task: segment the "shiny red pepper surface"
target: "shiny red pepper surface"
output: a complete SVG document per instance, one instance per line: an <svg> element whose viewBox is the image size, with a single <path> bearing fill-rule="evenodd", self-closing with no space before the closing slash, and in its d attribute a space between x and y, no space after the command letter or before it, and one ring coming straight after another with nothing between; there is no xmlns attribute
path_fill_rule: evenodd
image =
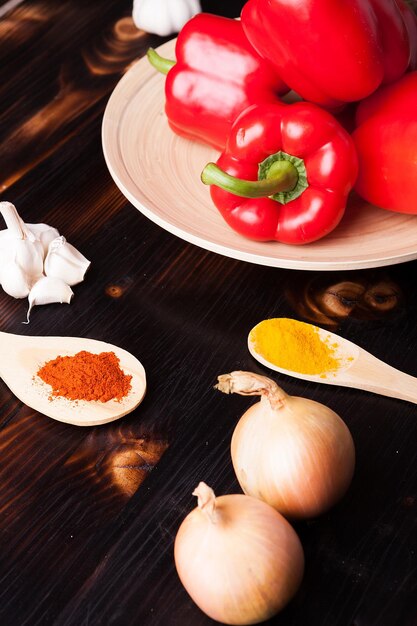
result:
<svg viewBox="0 0 417 626"><path fill-rule="evenodd" d="M359 105L357 112L358 127L352 135L357 149L359 165L359 173L355 189L364 199L382 208L402 213L417 214L417 72L410 72L394 84L382 88Z"/></svg>
<svg viewBox="0 0 417 626"><path fill-rule="evenodd" d="M274 240L289 244L304 244L317 240L331 232L339 223L344 213L348 195L357 176L357 162L355 150L350 136L334 118L331 114L311 103L302 102L289 105L270 105L252 106L240 115L234 123L226 148L216 165L230 175L244 181L273 180L276 160L294 162L297 170L296 186L271 197L243 198L212 183L211 190L212 199L226 221L234 230L249 238L262 241ZM202 173L203 181L209 184L209 178Z"/></svg>
<svg viewBox="0 0 417 626"><path fill-rule="evenodd" d="M406 71L410 58L410 45L408 33L402 14L395 0L249 0L243 8L241 17L244 30L249 40L261 55L273 62L285 82L305 99L329 107L336 107L345 102L357 101L371 94L380 84L398 79Z"/></svg>
<svg viewBox="0 0 417 626"><path fill-rule="evenodd" d="M288 91L275 69L255 51L245 36L240 21L204 13L201 13L189 20L179 34L176 45L176 63L168 72L165 85L166 103L166 114L171 128L178 134L192 139L196 139L220 149L224 148L227 135L235 118L246 108L255 103L277 101L278 95Z"/></svg>
<svg viewBox="0 0 417 626"><path fill-rule="evenodd" d="M382 87L373 94L361 102L356 109L356 126L360 126L368 119L378 114L382 113L383 115L392 114L400 118L407 118L409 117L417 119L417 70L406 74L396 83Z"/></svg>

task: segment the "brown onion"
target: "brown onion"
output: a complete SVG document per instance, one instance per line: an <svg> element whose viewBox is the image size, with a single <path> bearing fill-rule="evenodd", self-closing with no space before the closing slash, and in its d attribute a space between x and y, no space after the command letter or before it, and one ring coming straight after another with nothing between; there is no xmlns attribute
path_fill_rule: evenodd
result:
<svg viewBox="0 0 417 626"><path fill-rule="evenodd" d="M213 490L201 482L192 494L198 496L198 506L185 518L178 531L175 542L175 564L181 581L195 603L211 618L227 624L245 625L265 621L282 609L295 594L302 580L304 565L303 549L296 533L289 523L276 511L264 502L242 494L227 495L216 498Z"/></svg>
<svg viewBox="0 0 417 626"><path fill-rule="evenodd" d="M237 393L243 395L258 395L262 398L247 410L238 423L233 434L231 446L232 462L241 487L246 494L262 499L284 515L293 518L304 518L319 515L331 507L344 495L352 479L355 463L355 448L349 429L337 414L322 404L305 398L289 396L269 378L248 372L237 371L219 377L217 388L226 393Z"/></svg>

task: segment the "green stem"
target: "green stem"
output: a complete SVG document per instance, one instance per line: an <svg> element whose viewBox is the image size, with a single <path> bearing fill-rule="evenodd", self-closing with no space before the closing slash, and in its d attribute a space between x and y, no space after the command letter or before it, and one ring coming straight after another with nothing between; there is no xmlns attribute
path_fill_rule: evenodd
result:
<svg viewBox="0 0 417 626"><path fill-rule="evenodd" d="M207 164L202 173L201 179L204 184L217 186L235 195L243 197L252 198L268 197L280 192L290 191L297 185L298 179L298 173L297 168L289 161L284 160L275 162L268 172L268 177L262 180L253 181L240 179L230 175L219 168L216 164L212 163Z"/></svg>
<svg viewBox="0 0 417 626"><path fill-rule="evenodd" d="M165 58L159 55L152 47L147 50L147 57L152 66L158 71L164 74L168 74L169 70L177 63L175 61Z"/></svg>

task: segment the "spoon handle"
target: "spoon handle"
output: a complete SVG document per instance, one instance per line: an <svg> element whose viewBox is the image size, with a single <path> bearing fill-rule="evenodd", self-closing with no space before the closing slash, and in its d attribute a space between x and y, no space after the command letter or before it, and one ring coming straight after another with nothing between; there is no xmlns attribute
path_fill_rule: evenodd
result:
<svg viewBox="0 0 417 626"><path fill-rule="evenodd" d="M417 404L417 378L407 374L397 369L378 359L369 353L362 351L351 372L354 377L349 381L352 386L386 396L405 400Z"/></svg>
<svg viewBox="0 0 417 626"><path fill-rule="evenodd" d="M8 358L10 351L14 351L14 344L10 340L10 334L0 331L0 378L4 377L2 371L7 368Z"/></svg>

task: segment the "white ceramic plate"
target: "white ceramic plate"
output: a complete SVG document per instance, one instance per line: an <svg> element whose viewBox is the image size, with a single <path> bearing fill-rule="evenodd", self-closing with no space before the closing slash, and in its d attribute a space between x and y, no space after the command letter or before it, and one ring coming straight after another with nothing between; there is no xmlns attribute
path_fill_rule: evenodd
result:
<svg viewBox="0 0 417 626"><path fill-rule="evenodd" d="M290 246L274 242L256 242L245 238L234 232L224 221L211 201L209 190L200 180L200 174L206 163L217 158L216 150L179 137L170 130L164 111L165 96L164 87L165 76L159 73L143 58L133 65L117 85L109 100L103 119L102 134L103 149L108 168L116 184L129 201L147 217L174 235L208 250L234 258L259 264L284 268L311 270L357 269L384 266L417 259L417 216L403 215L378 209L357 199L351 203L341 223L335 231L320 241L303 246ZM174 58L175 39L157 49L163 56Z"/></svg>

